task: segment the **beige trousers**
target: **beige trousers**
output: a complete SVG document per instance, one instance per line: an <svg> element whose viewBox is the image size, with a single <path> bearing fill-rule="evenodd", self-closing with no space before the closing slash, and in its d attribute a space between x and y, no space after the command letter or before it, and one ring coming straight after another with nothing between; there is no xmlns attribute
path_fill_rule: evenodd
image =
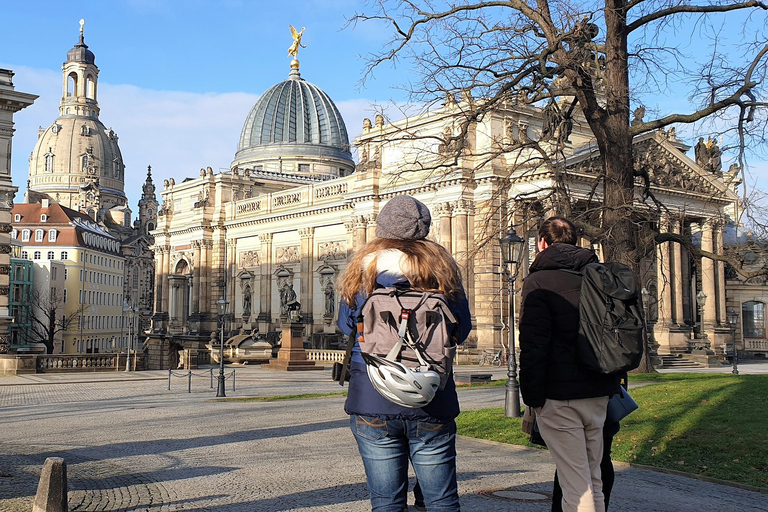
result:
<svg viewBox="0 0 768 512"><path fill-rule="evenodd" d="M563 493L562 508L563 512L605 512L604 496L602 490L600 466L603 450L603 440L602 431L606 413L608 397L602 397L562 401L547 399L537 420L540 432L547 445L556 465L558 476Z"/></svg>

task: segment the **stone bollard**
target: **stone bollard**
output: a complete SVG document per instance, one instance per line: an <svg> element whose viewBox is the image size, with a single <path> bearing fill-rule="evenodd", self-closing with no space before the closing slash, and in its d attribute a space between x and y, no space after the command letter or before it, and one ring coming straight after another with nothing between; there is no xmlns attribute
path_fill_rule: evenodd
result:
<svg viewBox="0 0 768 512"><path fill-rule="evenodd" d="M45 463L43 467L37 491L34 502L33 512L68 512L67 472L66 471L66 463L63 458L57 457L51 457L46 459Z"/></svg>

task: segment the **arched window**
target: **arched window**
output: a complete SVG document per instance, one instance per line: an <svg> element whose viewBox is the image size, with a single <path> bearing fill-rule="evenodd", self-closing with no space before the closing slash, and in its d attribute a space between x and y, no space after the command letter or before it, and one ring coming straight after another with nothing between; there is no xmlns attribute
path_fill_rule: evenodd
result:
<svg viewBox="0 0 768 512"><path fill-rule="evenodd" d="M95 82L92 75L88 75L86 79L86 94L87 98L94 99L95 97Z"/></svg>
<svg viewBox="0 0 768 512"><path fill-rule="evenodd" d="M44 230L40 229L37 229L35 232L35 242L42 242L44 237Z"/></svg>
<svg viewBox="0 0 768 512"><path fill-rule="evenodd" d="M31 233L32 232L28 229L24 229L22 232L22 242L29 242Z"/></svg>
<svg viewBox="0 0 768 512"><path fill-rule="evenodd" d="M78 78L76 73L71 73L67 79L67 90L66 95L69 97L77 94L77 82Z"/></svg>
<svg viewBox="0 0 768 512"><path fill-rule="evenodd" d="M34 251L33 255L33 259L36 260L40 260L41 258L41 251Z"/></svg>
<svg viewBox="0 0 768 512"><path fill-rule="evenodd" d="M48 251L47 254L47 259L49 260L53 260L54 258L54 251Z"/></svg>
<svg viewBox="0 0 768 512"><path fill-rule="evenodd" d="M750 301L742 304L743 337L748 338L765 338L765 303L754 301Z"/></svg>
<svg viewBox="0 0 768 512"><path fill-rule="evenodd" d="M47 153L45 156L45 171L48 172L53 172L54 159L54 155L51 153Z"/></svg>
<svg viewBox="0 0 768 512"><path fill-rule="evenodd" d="M22 259L29 259L29 256L27 251L22 251L21 255Z"/></svg>
<svg viewBox="0 0 768 512"><path fill-rule="evenodd" d="M51 229L50 231L49 229L48 240L50 242L55 242L57 237L57 230L53 229Z"/></svg>

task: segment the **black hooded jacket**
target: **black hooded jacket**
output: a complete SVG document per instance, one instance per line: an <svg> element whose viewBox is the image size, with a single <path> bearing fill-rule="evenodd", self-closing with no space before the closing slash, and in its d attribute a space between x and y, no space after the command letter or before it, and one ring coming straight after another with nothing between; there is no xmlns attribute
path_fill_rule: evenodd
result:
<svg viewBox="0 0 768 512"><path fill-rule="evenodd" d="M520 340L520 382L523 399L526 405L533 407L541 407L547 399L566 400L609 396L619 391L619 376L600 374L587 369L578 361L575 351L579 320L579 302L581 279L579 275L561 271L563 269L580 271L586 264L599 261L593 251L568 244L556 243L539 253L530 268L530 273L524 282L519 326Z"/></svg>

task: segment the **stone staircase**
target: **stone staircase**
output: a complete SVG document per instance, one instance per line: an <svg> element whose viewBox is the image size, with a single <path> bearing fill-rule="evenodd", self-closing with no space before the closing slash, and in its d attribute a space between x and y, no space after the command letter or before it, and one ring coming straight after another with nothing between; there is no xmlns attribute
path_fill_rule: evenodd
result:
<svg viewBox="0 0 768 512"><path fill-rule="evenodd" d="M703 365L686 357L686 354L678 353L680 354L666 355L660 356L662 363L661 368L667 369L672 368L703 368Z"/></svg>

